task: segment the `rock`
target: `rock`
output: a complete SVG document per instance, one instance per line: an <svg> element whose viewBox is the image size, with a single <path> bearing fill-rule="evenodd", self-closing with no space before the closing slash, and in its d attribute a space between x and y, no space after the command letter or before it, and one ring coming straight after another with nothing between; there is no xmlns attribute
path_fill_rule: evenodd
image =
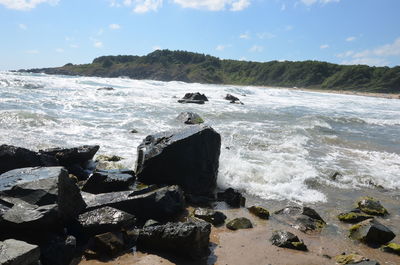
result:
<svg viewBox="0 0 400 265"><path fill-rule="evenodd" d="M383 251L396 254L399 255L400 255L400 244L393 243L389 243L389 244L383 246L382 249Z"/></svg>
<svg viewBox="0 0 400 265"><path fill-rule="evenodd" d="M269 219L269 215L270 215L268 210L260 206L252 206L248 208L249 212L257 216L262 219Z"/></svg>
<svg viewBox="0 0 400 265"><path fill-rule="evenodd" d="M208 255L209 253L209 238L211 230L211 225L205 222L188 222L184 223L178 222L180 223L169 223L162 225L146 227L140 232L137 242L137 247L139 250L162 251L179 256L188 257L194 259L198 259Z"/></svg>
<svg viewBox="0 0 400 265"><path fill-rule="evenodd" d="M112 87L103 87L96 89L102 91L100 90L109 91L116 90Z"/></svg>
<svg viewBox="0 0 400 265"><path fill-rule="evenodd" d="M357 209L358 210L347 212L349 213L342 213L338 215L338 219L343 222L350 223L356 223L369 219L373 219L374 217L361 212L361 211Z"/></svg>
<svg viewBox="0 0 400 265"><path fill-rule="evenodd" d="M151 219L147 220L143 227L147 227L161 225L161 223L155 220Z"/></svg>
<svg viewBox="0 0 400 265"><path fill-rule="evenodd" d="M0 243L0 264L5 265L30 265L39 264L40 250L38 246L29 244L25 242L12 239L8 239Z"/></svg>
<svg viewBox="0 0 400 265"><path fill-rule="evenodd" d="M96 161L100 161L113 162L117 162L122 160L124 158L114 155L110 155L112 156L106 155L98 155L95 160Z"/></svg>
<svg viewBox="0 0 400 265"><path fill-rule="evenodd" d="M182 190L177 186L172 186L162 187L152 186L141 190L106 193L96 195L82 192L82 195L87 205L87 211L93 210L101 207L108 206L121 210L141 218L145 220L149 219L164 220L174 217L183 212L185 204Z"/></svg>
<svg viewBox="0 0 400 265"><path fill-rule="evenodd" d="M224 99L230 101L230 103L235 103L240 104L244 105L243 104L237 97L230 94L227 94Z"/></svg>
<svg viewBox="0 0 400 265"><path fill-rule="evenodd" d="M129 190L130 186L135 182L135 175L133 171L127 170L97 170L90 176L82 188L82 192L83 191L95 194L111 192L120 191L124 191Z"/></svg>
<svg viewBox="0 0 400 265"><path fill-rule="evenodd" d="M204 104L206 100L207 102L208 100L208 98L203 94L201 94L198 92L194 93L186 93L184 97L180 100L177 101L180 103L189 103Z"/></svg>
<svg viewBox="0 0 400 265"><path fill-rule="evenodd" d="M338 177L339 178L344 176L339 172L334 172L330 177L331 180L336 181Z"/></svg>
<svg viewBox="0 0 400 265"><path fill-rule="evenodd" d="M230 221L226 224L226 226L228 229L233 230L244 229L253 228L253 226L250 220L244 217L240 218L236 218Z"/></svg>
<svg viewBox="0 0 400 265"><path fill-rule="evenodd" d="M66 238L57 237L50 241L48 243L41 247L41 265L70 265L74 257L76 248L76 241L75 237L71 236L67 236Z"/></svg>
<svg viewBox="0 0 400 265"><path fill-rule="evenodd" d="M90 161L99 149L99 145L85 145L81 146L72 148L54 148L42 150L39 151L40 153L55 157L59 161L60 165L67 167L74 164L81 165L85 164L89 159Z"/></svg>
<svg viewBox="0 0 400 265"><path fill-rule="evenodd" d="M375 215L382 216L388 214L388 211L382 206L380 202L371 197L363 197L359 199L357 203L359 209L365 213L371 215Z"/></svg>
<svg viewBox="0 0 400 265"><path fill-rule="evenodd" d="M133 134L134 134L138 133L138 130L134 129L133 129L129 132Z"/></svg>
<svg viewBox="0 0 400 265"><path fill-rule="evenodd" d="M231 188L229 188L224 191L225 192L219 192L217 193L217 197L218 201L225 201L229 206L237 208L246 206L245 205L245 201L246 201L245 197L242 196L240 192Z"/></svg>
<svg viewBox="0 0 400 265"><path fill-rule="evenodd" d="M86 234L91 235L99 234L111 231L115 231L119 230L123 228L131 228L136 222L136 218L132 215L123 211L110 207L106 206L101 208L90 211L80 215L79 216L78 220L83 229Z"/></svg>
<svg viewBox="0 0 400 265"><path fill-rule="evenodd" d="M367 261L368 259L360 255L353 253L351 254L347 254L349 255L344 254L336 256L335 259L337 263L342 265L349 264L359 264L360 262Z"/></svg>
<svg viewBox="0 0 400 265"><path fill-rule="evenodd" d="M0 174L15 169L28 167L49 166L58 166L58 161L52 157L34 152L24 148L7 145L0 145Z"/></svg>
<svg viewBox="0 0 400 265"><path fill-rule="evenodd" d="M316 211L311 208L307 207L288 206L287 207L275 212L276 218L283 222L287 223L293 227L305 233L310 232L319 232L326 224L325 222Z"/></svg>
<svg viewBox="0 0 400 265"><path fill-rule="evenodd" d="M191 112L181 112L176 119L185 123L186 124L192 125L195 124L199 124L204 123L204 121L198 114Z"/></svg>
<svg viewBox="0 0 400 265"><path fill-rule="evenodd" d="M270 239L273 245L283 248L295 249L296 250L307 251L307 248L303 241L301 240L295 235L289 232L285 231L275 231Z"/></svg>
<svg viewBox="0 0 400 265"><path fill-rule="evenodd" d="M350 237L353 239L358 240L365 243L375 245L380 245L385 244L392 240L396 235L388 228L377 221L373 219L369 219L354 225L350 229Z"/></svg>
<svg viewBox="0 0 400 265"><path fill-rule="evenodd" d="M213 209L200 208L196 208L193 213L194 216L196 217L212 224L215 226L222 225L227 217L221 212L212 210Z"/></svg>
<svg viewBox="0 0 400 265"><path fill-rule="evenodd" d="M207 196L212 196L215 188L218 171L221 140L221 136L210 127L206 126L191 126L179 131L174 131L164 132L153 135L147 136L143 142L138 146L138 155L135 172L139 181L146 184L176 184L181 186L185 193L189 194Z"/></svg>
<svg viewBox="0 0 400 265"><path fill-rule="evenodd" d="M98 255L99 256L103 256L105 255L109 257L114 257L118 255L120 253L125 250L125 243L123 238L123 234L120 232L108 232L98 235L97 234L94 238L94 249Z"/></svg>

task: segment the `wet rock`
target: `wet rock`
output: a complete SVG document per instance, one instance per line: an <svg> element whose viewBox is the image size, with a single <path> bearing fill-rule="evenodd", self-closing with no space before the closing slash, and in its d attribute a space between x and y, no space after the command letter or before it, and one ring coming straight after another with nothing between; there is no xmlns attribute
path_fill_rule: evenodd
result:
<svg viewBox="0 0 400 265"><path fill-rule="evenodd" d="M126 249L125 243L124 241L123 234L120 232L109 232L98 235L97 234L94 238L94 249L96 252L98 257L99 256L103 256L105 255L109 257L114 257Z"/></svg>
<svg viewBox="0 0 400 265"><path fill-rule="evenodd" d="M169 223L162 225L146 227L140 232L137 242L137 248L141 250L156 251L162 251L179 256L188 257L194 259L198 259L208 255L209 253L209 238L211 230L211 225L205 222L192 222L182 223Z"/></svg>
<svg viewBox="0 0 400 265"><path fill-rule="evenodd" d="M195 124L199 124L204 123L204 121L198 114L191 112L181 112L176 119L185 123L186 124L192 125Z"/></svg>
<svg viewBox="0 0 400 265"><path fill-rule="evenodd" d="M212 224L215 226L222 225L227 217L221 212L212 210L213 209L201 208L196 208L193 213L194 216L196 217Z"/></svg>
<svg viewBox="0 0 400 265"><path fill-rule="evenodd" d="M388 211L382 206L380 202L371 197L362 197L364 198L360 198L357 203L359 209L365 213L371 215L375 215L382 216L388 214Z"/></svg>
<svg viewBox="0 0 400 265"><path fill-rule="evenodd" d="M361 211L357 209L346 213L342 213L338 215L338 219L343 222L350 223L357 223L365 220L374 218L374 217L361 212Z"/></svg>
<svg viewBox="0 0 400 265"><path fill-rule="evenodd" d="M131 228L136 222L136 218L132 215L123 211L110 207L106 206L101 208L90 211L80 215L79 216L78 220L83 229L84 232L89 235L101 234L110 231L114 231L119 230L123 228Z"/></svg>
<svg viewBox="0 0 400 265"><path fill-rule="evenodd" d="M96 161L100 161L113 162L117 162L122 160L123 158L119 156L113 155L98 155L95 160Z"/></svg>
<svg viewBox="0 0 400 265"><path fill-rule="evenodd" d="M143 227L147 227L161 225L161 223L155 220L151 219L147 220Z"/></svg>
<svg viewBox="0 0 400 265"><path fill-rule="evenodd" d="M339 172L334 172L330 177L331 180L335 181L339 178L343 177L343 175Z"/></svg>
<svg viewBox="0 0 400 265"><path fill-rule="evenodd" d="M9 265L30 265L39 264L40 250L38 246L29 244L25 242L12 239L8 239L0 243L0 264Z"/></svg>
<svg viewBox="0 0 400 265"><path fill-rule="evenodd" d="M182 190L177 186L170 186L164 187L150 186L150 187L135 191L128 191L105 193L96 195L83 192L83 197L87 205L87 211L92 210L106 206L109 206L131 214L141 218L145 220L150 219L163 220L174 217L181 213L184 209L185 203Z"/></svg>
<svg viewBox="0 0 400 265"><path fill-rule="evenodd" d="M245 205L246 198L238 191L231 188L227 188L224 192L219 192L217 193L217 197L218 201L225 201L229 206L237 208L246 206Z"/></svg>
<svg viewBox="0 0 400 265"><path fill-rule="evenodd" d="M307 251L307 248L303 241L301 240L295 235L289 232L285 231L275 231L270 239L273 245L283 248L296 249L296 250Z"/></svg>
<svg viewBox="0 0 400 265"><path fill-rule="evenodd" d="M97 170L90 176L82 188L82 192L83 191L95 194L111 192L120 191L124 191L129 190L130 186L135 182L135 175L133 171L127 170Z"/></svg>
<svg viewBox="0 0 400 265"><path fill-rule="evenodd" d="M138 130L134 129L133 129L129 131L131 132L130 133L134 134L138 133Z"/></svg>
<svg viewBox="0 0 400 265"><path fill-rule="evenodd" d="M262 219L269 219L269 215L270 215L268 210L260 206L252 206L248 208L249 212L257 216Z"/></svg>
<svg viewBox="0 0 400 265"><path fill-rule="evenodd" d="M400 255L400 244L393 243L389 243L389 244L383 246L382 249L383 251L395 254Z"/></svg>
<svg viewBox="0 0 400 265"><path fill-rule="evenodd" d="M243 104L237 97L230 94L227 94L224 99L230 101L230 103L242 104L243 106Z"/></svg>
<svg viewBox="0 0 400 265"><path fill-rule="evenodd" d="M230 221L226 224L226 227L231 230L245 229L252 228L253 228L253 226L250 220L244 217L240 217L242 218L236 218Z"/></svg>
<svg viewBox="0 0 400 265"><path fill-rule="evenodd" d="M85 164L89 159L90 161L99 149L99 145L85 145L81 146L72 148L52 148L38 151L42 154L49 155L55 157L59 161L61 166L68 166L76 164L80 165Z"/></svg>
<svg viewBox="0 0 400 265"><path fill-rule="evenodd" d="M46 244L41 247L41 257L40 257L42 265L70 265L74 257L76 248L76 238L72 236L68 236L64 238L57 237L53 239Z"/></svg>
<svg viewBox="0 0 400 265"><path fill-rule="evenodd" d="M377 221L373 219L369 219L354 225L350 229L350 237L353 239L358 240L365 243L375 245L380 245L385 244L393 239L396 235L388 228Z"/></svg>
<svg viewBox="0 0 400 265"><path fill-rule="evenodd" d="M112 87L100 87L102 88L98 88L97 90L102 91L109 91L116 90Z"/></svg>
<svg viewBox="0 0 400 265"><path fill-rule="evenodd" d="M0 145L0 174L15 169L28 167L49 166L58 166L58 161L51 156L44 155L24 148L8 145Z"/></svg>
<svg viewBox="0 0 400 265"><path fill-rule="evenodd" d="M189 194L207 196L212 196L215 188L218 171L221 140L220 135L210 127L206 126L191 126L182 130L165 132L147 136L143 142L138 147L138 155L135 172L139 181L146 184L176 184L181 186L185 193Z"/></svg>
<svg viewBox="0 0 400 265"><path fill-rule="evenodd" d="M349 264L359 264L359 263L364 261L368 261L368 259L363 256L353 253L351 254L344 254L336 256L335 259L337 263L342 265Z"/></svg>
<svg viewBox="0 0 400 265"><path fill-rule="evenodd" d="M307 207L288 206L287 207L275 212L275 215L278 220L280 220L305 233L310 232L317 232L321 230L326 224L325 222L316 211L311 208Z"/></svg>
<svg viewBox="0 0 400 265"><path fill-rule="evenodd" d="M208 98L203 94L201 94L198 92L194 93L186 93L184 97L181 99L177 101L180 103L189 103L204 104L206 100L207 102L208 100Z"/></svg>

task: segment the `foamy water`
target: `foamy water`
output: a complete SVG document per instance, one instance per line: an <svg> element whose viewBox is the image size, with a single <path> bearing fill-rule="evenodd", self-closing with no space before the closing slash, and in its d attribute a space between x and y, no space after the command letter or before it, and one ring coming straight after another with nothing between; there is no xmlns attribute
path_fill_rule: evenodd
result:
<svg viewBox="0 0 400 265"><path fill-rule="evenodd" d="M290 200L300 202L326 201L326 195L306 183L316 182L322 185L345 189L374 185L380 185L388 189L395 190L400 188L400 100L309 92L270 88L190 84L179 82L165 82L142 80L55 76L0 72L0 143L20 146L35 150L48 147L65 146L69 147L85 144L100 144L100 154L114 154L124 157L124 164L132 168L136 157L136 148L146 135L185 126L174 120L181 111L194 111L223 136L218 185L224 187L232 186L264 199ZM198 92L206 94L210 101L203 105L177 103L177 99L182 97L187 92ZM238 96L246 105L231 104L222 98L228 93ZM332 182L329 177L336 170L344 175ZM110 92L96 89L110 85L116 89ZM129 132L134 128L140 133L134 134Z"/></svg>

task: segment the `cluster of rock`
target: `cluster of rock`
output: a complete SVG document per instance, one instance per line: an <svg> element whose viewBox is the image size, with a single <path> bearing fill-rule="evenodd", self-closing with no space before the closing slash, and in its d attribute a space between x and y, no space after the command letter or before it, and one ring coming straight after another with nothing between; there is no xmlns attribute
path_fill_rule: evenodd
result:
<svg viewBox="0 0 400 265"><path fill-rule="evenodd" d="M207 101L209 101L206 95L205 95L198 92L194 93L186 93L183 98L178 100L179 103L186 103L203 104ZM231 103L235 104L239 104L244 105L240 100L239 98L231 94L225 94L227 95L223 98Z"/></svg>

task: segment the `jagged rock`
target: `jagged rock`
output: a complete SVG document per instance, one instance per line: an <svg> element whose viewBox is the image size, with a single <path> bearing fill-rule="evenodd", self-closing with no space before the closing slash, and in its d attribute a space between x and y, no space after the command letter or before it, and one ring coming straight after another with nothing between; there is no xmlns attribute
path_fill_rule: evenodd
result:
<svg viewBox="0 0 400 265"><path fill-rule="evenodd" d="M230 221L226 224L226 227L231 230L245 229L252 228L253 228L253 226L250 220L244 217L240 217L242 218L236 218Z"/></svg>
<svg viewBox="0 0 400 265"><path fill-rule="evenodd" d="M183 211L185 204L183 193L178 186L173 186L161 187L151 186L147 188L135 191L127 191L107 193L96 195L82 192L82 195L87 205L87 211L92 210L106 206L109 206L134 215L145 220L150 219L163 220L174 217Z"/></svg>
<svg viewBox="0 0 400 265"><path fill-rule="evenodd" d="M307 248L303 241L301 240L295 235L289 232L285 231L275 231L270 239L273 245L283 248L287 248L299 250L303 251L307 251Z"/></svg>
<svg viewBox="0 0 400 265"><path fill-rule="evenodd" d="M181 99L177 101L180 103L189 103L204 104L206 100L207 102L208 100L208 98L203 94L201 94L198 92L194 93L186 93L184 97Z"/></svg>
<svg viewBox="0 0 400 265"><path fill-rule="evenodd" d="M40 250L38 246L29 244L25 242L12 239L8 239L0 243L0 264L5 265L30 265L39 264Z"/></svg>
<svg viewBox="0 0 400 265"><path fill-rule="evenodd" d="M280 220L305 233L310 232L320 231L326 224L325 222L316 211L311 208L307 207L288 206L287 207L275 212L276 218Z"/></svg>
<svg viewBox="0 0 400 265"><path fill-rule="evenodd" d="M109 91L116 90L112 87L102 87L100 88L96 89L98 90Z"/></svg>
<svg viewBox="0 0 400 265"><path fill-rule="evenodd" d="M227 94L224 99L230 101L230 103L242 104L243 106L243 104L237 97L230 94Z"/></svg>
<svg viewBox="0 0 400 265"><path fill-rule="evenodd" d="M129 170L97 170L90 176L82 188L82 192L83 191L95 194L103 193L129 190L129 187L134 183L135 179L135 175L133 171Z"/></svg>
<svg viewBox="0 0 400 265"><path fill-rule="evenodd" d="M364 198L360 198L357 203L359 209L365 213L371 215L377 215L382 216L388 214L388 211L382 206L380 202L371 197L362 197Z"/></svg>
<svg viewBox="0 0 400 265"><path fill-rule="evenodd" d="M238 191L231 188L227 188L224 192L219 192L217 193L217 197L218 201L225 201L229 206L237 208L246 206L245 205L246 198Z"/></svg>
<svg viewBox="0 0 400 265"><path fill-rule="evenodd" d="M94 238L94 249L96 252L98 256L103 256L105 255L109 257L113 257L117 255L122 252L126 248L123 236L124 235L120 232L109 232L98 235L97 234Z"/></svg>
<svg viewBox="0 0 400 265"><path fill-rule="evenodd" d="M145 224L144 223L143 227L147 227L161 225L161 223L155 220L151 219L147 220Z"/></svg>
<svg viewBox="0 0 400 265"><path fill-rule="evenodd" d="M350 223L357 223L365 220L374 218L374 217L361 212L361 211L357 209L346 213L342 213L338 215L338 219L343 222Z"/></svg>
<svg viewBox="0 0 400 265"><path fill-rule="evenodd" d="M335 181L339 178L344 176L339 172L334 172L330 177L331 180Z"/></svg>
<svg viewBox="0 0 400 265"><path fill-rule="evenodd" d="M193 213L194 216L205 221L210 223L216 226L223 224L226 218L227 218L222 212L211 210L213 209L200 208L196 208Z"/></svg>
<svg viewBox="0 0 400 265"><path fill-rule="evenodd" d="M383 251L396 254L399 255L400 255L400 244L393 243L389 243L389 244L383 246L382 249Z"/></svg>
<svg viewBox="0 0 400 265"><path fill-rule="evenodd" d="M138 155L135 172L139 181L146 184L176 184L181 186L185 193L206 196L212 196L215 188L218 171L221 140L221 136L210 127L197 125L188 127L182 130L165 132L147 136L143 142L138 147Z"/></svg>
<svg viewBox="0 0 400 265"><path fill-rule="evenodd" d="M269 215L270 215L268 210L260 206L252 206L248 208L249 212L257 216L262 219L269 219Z"/></svg>
<svg viewBox="0 0 400 265"><path fill-rule="evenodd" d="M51 156L44 155L24 148L7 145L0 145L0 174L15 169L28 167L49 166L58 166L58 161Z"/></svg>
<svg viewBox="0 0 400 265"><path fill-rule="evenodd" d="M178 222L180 223L169 223L162 225L146 227L140 232L137 242L137 248L141 250L158 251L164 251L179 256L188 257L194 259L198 259L208 255L209 254L209 250L208 246L211 229L211 225L205 222L190 222L184 223Z"/></svg>
<svg viewBox="0 0 400 265"><path fill-rule="evenodd" d="M373 219L369 219L354 225L350 229L350 237L356 240L369 244L378 245L385 244L393 239L396 235L388 228L377 221Z"/></svg>
<svg viewBox="0 0 400 265"><path fill-rule="evenodd" d="M42 265L70 265L74 257L76 248L76 241L75 237L71 236L67 236L66 238L57 237L51 240L46 244L41 247L41 255L40 259Z"/></svg>
<svg viewBox="0 0 400 265"><path fill-rule="evenodd" d="M58 160L62 166L68 166L76 164L81 165L92 159L93 157L99 149L99 145L86 145L72 148L52 148L38 151L41 153L52 156L58 159Z"/></svg>
<svg viewBox="0 0 400 265"><path fill-rule="evenodd" d="M114 155L108 156L110 155L98 155L95 160L96 161L100 161L113 162L117 162L122 160L123 158L119 156Z"/></svg>
<svg viewBox="0 0 400 265"><path fill-rule="evenodd" d="M181 112L176 119L185 123L186 124L192 125L195 124L199 124L204 123L204 121L198 114L191 112Z"/></svg>
<svg viewBox="0 0 400 265"><path fill-rule="evenodd" d="M78 220L83 229L84 232L89 235L101 234L106 232L119 230L122 228L130 228L135 224L136 220L135 216L120 210L110 207L106 206L101 208L90 211L80 215L79 216Z"/></svg>

